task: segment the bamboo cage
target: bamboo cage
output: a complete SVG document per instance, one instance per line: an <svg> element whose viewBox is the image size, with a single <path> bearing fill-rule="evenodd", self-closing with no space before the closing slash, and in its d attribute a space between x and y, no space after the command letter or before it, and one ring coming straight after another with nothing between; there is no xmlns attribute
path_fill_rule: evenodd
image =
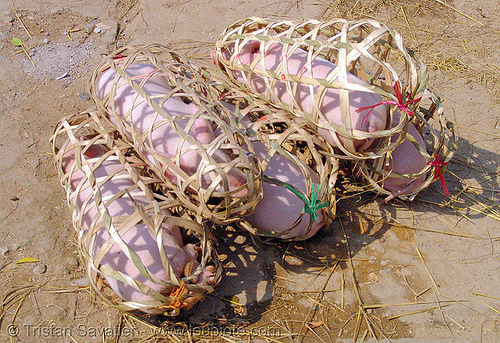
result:
<svg viewBox="0 0 500 343"><path fill-rule="evenodd" d="M199 222L206 220L225 225L240 221L245 215L250 213L261 198L262 188L261 172L258 161L251 155L251 147L246 137L223 121L221 114L226 110L219 102L217 96L207 85L201 70L193 65L185 58L159 44L145 46L125 47L106 56L103 62L95 71L90 81L90 92L107 126L117 130L132 145L165 186L164 192L172 192L191 211L197 216Z"/></svg>
<svg viewBox="0 0 500 343"><path fill-rule="evenodd" d="M77 233L79 254L87 270L87 275L93 289L105 303L121 311L141 310L146 313L176 315L183 309L188 309L214 290L221 278L222 270L215 247L214 240L207 228L190 218L183 209L182 204L168 193L164 195L152 191L161 181L149 172L130 144L126 142L115 132L103 134L99 119L95 111L88 111L61 118L50 140L55 163L61 182L67 194L67 202L72 211L73 224Z"/></svg>
<svg viewBox="0 0 500 343"><path fill-rule="evenodd" d="M402 37L397 31L374 20L367 19L354 21L335 19L323 22L315 20L296 22L251 17L239 21L229 27L219 36L212 58L229 79L233 86L309 122L319 135L323 135L335 149L329 156L338 158L342 164L349 164L358 170L366 187L391 197L411 199L420 191L442 175L446 165L452 157L455 146L453 134L448 128L441 102L434 92L427 88L428 74L425 66L412 51L404 46ZM409 140L413 146L407 149L420 151L420 170L414 171L392 172L390 168L392 156L397 147ZM387 186L401 177L414 185L403 191L389 191ZM421 133L428 134L425 144L418 144L416 134L407 134L411 124Z"/></svg>

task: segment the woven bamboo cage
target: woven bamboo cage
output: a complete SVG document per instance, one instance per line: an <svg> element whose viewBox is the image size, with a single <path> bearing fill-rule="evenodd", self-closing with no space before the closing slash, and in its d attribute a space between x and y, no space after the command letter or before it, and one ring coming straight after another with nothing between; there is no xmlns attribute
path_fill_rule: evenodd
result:
<svg viewBox="0 0 500 343"><path fill-rule="evenodd" d="M395 31L373 20L348 21L343 19L335 19L325 22L310 20L299 23L288 21L275 21L252 17L237 22L225 30L216 43L215 61L230 79L255 95L309 121L314 125L330 133L332 142L338 149L339 158L353 160L378 158L399 144L404 137L408 116L402 116L396 126L391 127L393 114L398 108L399 95L393 89L398 83L401 87L400 93L406 95L404 107L412 111L419 105L417 100L423 93L427 80L425 67L403 44L401 36ZM395 104L381 104L374 109L386 125L374 131L365 127L373 115L367 114L368 109L360 114L353 110L361 106L352 100L355 94L368 105L376 105L376 100L393 102ZM372 145L363 143L385 139L398 134L398 139L390 144ZM328 119L331 114L337 116L336 121ZM360 141L364 149L359 149Z"/></svg>
<svg viewBox="0 0 500 343"><path fill-rule="evenodd" d="M105 303L121 311L139 310L152 314L176 315L183 309L188 309L211 292L220 281L222 270L214 244L207 228L188 217L180 203L169 194L163 195L153 192L152 188L160 182L158 178L149 175L143 163L136 155L131 145L122 140L116 133L104 134L99 133L102 129L95 111L87 111L60 119L50 140L57 170L67 194L67 201L72 211L73 224L78 236L79 255L87 269L87 275L92 287Z"/></svg>
<svg viewBox="0 0 500 343"><path fill-rule="evenodd" d="M442 174L443 166L453 157L454 141L452 133L447 129L442 106L436 95L427 89L428 74L425 66L412 51L404 46L402 37L397 31L374 20L349 21L342 19L335 19L325 22L310 20L298 23L287 21L276 21L252 17L237 22L225 30L218 39L213 59L235 85L259 98L306 120L321 134L328 138L336 151L332 156L345 161L352 161L361 169L361 173L369 188L392 197L411 199L422 189ZM428 164L424 164L420 170L400 174L391 172L387 166L395 149L407 140L416 144L416 139L407 132L410 124L430 135L424 145L417 147ZM404 178L411 182L428 174L426 181L406 192L389 191L383 181L389 174L391 178ZM375 129L369 125L369 121L380 126Z"/></svg>
<svg viewBox="0 0 500 343"><path fill-rule="evenodd" d="M137 152L163 182L166 192L173 192L184 205L196 215L199 221L208 220L224 225L239 221L245 215L251 212L261 198L262 188L261 172L258 162L251 154L251 148L246 137L223 121L221 113L228 110L221 106L214 91L206 85L202 71L191 64L187 59L160 45L156 44L143 47L125 47L106 56L103 63L95 70L90 82L91 94L108 125L117 129L125 139L135 147Z"/></svg>
<svg viewBox="0 0 500 343"><path fill-rule="evenodd" d="M313 129L307 120L294 116L263 101L249 97L246 92L233 88L224 80L212 75L212 83L220 94L220 98L230 110L231 118L226 120L244 131L254 146L254 150L260 161L264 180L264 195L255 212L239 225L250 232L259 236L289 240L301 240L309 238L317 232L319 228L330 224L336 212L336 205L334 188L338 173L339 164L337 159L326 155L331 155L335 152L329 143ZM284 215L285 207L292 207L290 198L285 195L295 195L302 207L298 212ZM288 191L279 191L272 187L281 187ZM287 228L285 222L294 222ZM280 206L280 200L287 204ZM304 225L308 220L308 226Z"/></svg>

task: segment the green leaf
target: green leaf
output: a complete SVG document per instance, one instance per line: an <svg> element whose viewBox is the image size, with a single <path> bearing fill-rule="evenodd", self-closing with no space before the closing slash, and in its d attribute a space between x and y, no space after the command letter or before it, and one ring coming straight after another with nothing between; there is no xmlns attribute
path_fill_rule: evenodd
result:
<svg viewBox="0 0 500 343"><path fill-rule="evenodd" d="M18 46L22 46L23 42L22 44L22 40L17 38L13 38L11 42L13 45Z"/></svg>

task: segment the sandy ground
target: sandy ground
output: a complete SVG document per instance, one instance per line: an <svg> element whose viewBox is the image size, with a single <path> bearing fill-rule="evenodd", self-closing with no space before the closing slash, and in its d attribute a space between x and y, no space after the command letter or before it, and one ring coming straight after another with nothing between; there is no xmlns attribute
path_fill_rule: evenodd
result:
<svg viewBox="0 0 500 343"><path fill-rule="evenodd" d="M17 0L0 2L0 269L0 341L21 342L78 342L101 341L118 342L141 341L186 341L325 342L374 340L401 342L500 342L500 213L499 209L500 135L500 3L495 0L448 0L449 7L436 0L289 1L251 0L230 1L118 0L101 1ZM340 200L336 221L307 242L265 245L254 241L248 234L230 229L220 234L218 242L226 273L215 294L179 318L142 318L143 322L105 307L88 289L70 285L85 274L77 259L76 240L64 194L52 162L48 140L56 122L63 116L91 107L87 86L91 71L100 62L100 54L127 43L161 43L177 49L200 63L208 63L212 44L225 27L240 19L251 15L293 19L374 18L392 25L404 35L406 45L416 50L430 68L430 83L443 99L447 117L454 122L459 142L457 154L445 176L452 197L446 199L437 181L411 203L396 201L380 206L371 195ZM13 37L24 40L35 67L21 49L10 44ZM38 263L15 264L23 257L37 258Z"/></svg>

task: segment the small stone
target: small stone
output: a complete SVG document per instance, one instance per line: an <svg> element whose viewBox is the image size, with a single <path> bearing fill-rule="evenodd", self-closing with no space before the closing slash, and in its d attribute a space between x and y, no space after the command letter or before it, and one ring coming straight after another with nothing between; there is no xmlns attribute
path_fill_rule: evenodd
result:
<svg viewBox="0 0 500 343"><path fill-rule="evenodd" d="M46 38L42 41L46 44L50 43L50 40L47 38Z"/></svg>
<svg viewBox="0 0 500 343"><path fill-rule="evenodd" d="M74 269L78 268L79 264L78 259L72 256L68 256L70 257L67 257L62 260L62 264L69 269Z"/></svg>
<svg viewBox="0 0 500 343"><path fill-rule="evenodd" d="M5 257L6 254L10 251L8 247L6 246L2 246L4 247L0 247L0 255L4 257Z"/></svg>
<svg viewBox="0 0 500 343"><path fill-rule="evenodd" d="M118 48L122 48L124 45L122 42L118 42L117 45Z"/></svg>
<svg viewBox="0 0 500 343"><path fill-rule="evenodd" d="M37 265L37 266L33 268L33 273L38 274L44 274L46 272L47 268L48 267L44 264L41 264Z"/></svg>
<svg viewBox="0 0 500 343"><path fill-rule="evenodd" d="M84 287L89 285L90 284L89 280L87 276L85 276L79 279L74 280L69 283L71 286Z"/></svg>
<svg viewBox="0 0 500 343"><path fill-rule="evenodd" d="M386 275L391 273L391 269L387 268L386 269L382 269L378 272L382 275Z"/></svg>
<svg viewBox="0 0 500 343"><path fill-rule="evenodd" d="M46 31L45 36L50 36L50 34L51 33L47 32Z"/></svg>
<svg viewBox="0 0 500 343"><path fill-rule="evenodd" d="M387 261L385 260L384 260L379 263L383 266L386 266L387 265Z"/></svg>
<svg viewBox="0 0 500 343"><path fill-rule="evenodd" d="M94 28L93 32L97 34L102 32L102 29L95 27L97 28Z"/></svg>
<svg viewBox="0 0 500 343"><path fill-rule="evenodd" d="M79 99L85 101L89 101L91 98L90 94L88 93L79 93Z"/></svg>

